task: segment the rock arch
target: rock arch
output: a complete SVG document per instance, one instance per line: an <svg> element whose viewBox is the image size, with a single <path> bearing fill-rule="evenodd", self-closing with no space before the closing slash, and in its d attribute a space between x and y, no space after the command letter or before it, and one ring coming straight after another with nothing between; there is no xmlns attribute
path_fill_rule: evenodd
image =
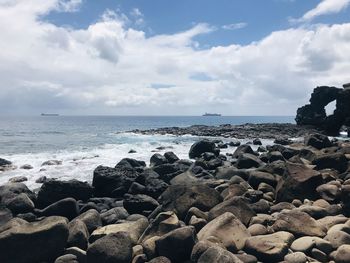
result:
<svg viewBox="0 0 350 263"><path fill-rule="evenodd" d="M325 131L329 135L338 135L341 127L345 125L348 129L348 134L350 137L350 83L343 85L343 89L340 88L325 86L316 87L311 95L310 102L311 103L297 109L297 114L295 120L298 125L312 125L317 127ZM327 116L325 109L326 106L333 101L336 101L336 109L332 115Z"/></svg>

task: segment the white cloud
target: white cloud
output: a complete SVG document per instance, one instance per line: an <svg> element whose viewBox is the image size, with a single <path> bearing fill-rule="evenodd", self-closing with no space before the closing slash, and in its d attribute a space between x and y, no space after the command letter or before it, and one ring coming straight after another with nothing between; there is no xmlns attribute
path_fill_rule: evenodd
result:
<svg viewBox="0 0 350 263"><path fill-rule="evenodd" d="M57 10L63 12L74 12L78 11L82 3L82 0L62 0L57 2Z"/></svg>
<svg viewBox="0 0 350 263"><path fill-rule="evenodd" d="M236 23L224 25L221 27L226 30L234 30L241 29L247 27L248 24L244 22L239 22L241 23Z"/></svg>
<svg viewBox="0 0 350 263"><path fill-rule="evenodd" d="M196 114L211 110L227 114L293 114L298 106L305 104L312 89L317 85L340 85L349 81L348 76L350 69L350 24L322 25L312 28L297 28L274 32L261 40L244 46L240 45L219 46L205 49L198 49L197 36L209 33L216 29L207 24L198 24L187 30L173 34L146 36L145 32L130 27L126 16L117 12L107 11L100 19L85 29L74 29L56 26L41 19L42 15L56 9L60 0L18 0L14 2L0 2L0 108L2 113L39 113L43 111L78 114Z"/></svg>
<svg viewBox="0 0 350 263"><path fill-rule="evenodd" d="M331 14L338 13L343 10L344 10L349 6L350 2L350 0L322 0L315 8L310 10L304 14L301 18L297 19L291 19L291 22L303 22L310 21L319 16Z"/></svg>

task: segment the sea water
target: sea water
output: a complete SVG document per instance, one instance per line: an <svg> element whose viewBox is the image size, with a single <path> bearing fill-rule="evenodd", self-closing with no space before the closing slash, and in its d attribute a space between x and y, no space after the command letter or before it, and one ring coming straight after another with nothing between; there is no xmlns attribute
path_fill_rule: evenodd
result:
<svg viewBox="0 0 350 263"><path fill-rule="evenodd" d="M91 182L93 175L93 170L99 165L114 166L123 158L127 157L142 160L148 163L151 156L157 152L162 154L168 151L172 151L180 158L188 158L188 152L192 144L201 138L189 135L182 136L166 135L143 135L127 132L136 129L147 129L165 127L184 127L192 125L212 125L274 122L279 123L293 123L293 117L221 116L210 117L180 116L96 116L42 116L20 117L2 116L0 120L0 157L11 161L18 168L0 173L0 185L7 182L11 178L17 176L24 176L29 179L25 183L32 189L41 186L35 182L39 177L56 178L63 180L76 179ZM44 161L55 160L61 161L62 165L42 166ZM19 168L24 165L31 165L34 169L27 170ZM222 153L233 152L235 148L222 149ZM263 144L272 143L267 140L263 140ZM235 138L222 139L227 142ZM127 153L131 150L137 153ZM243 143L249 139L241 141Z"/></svg>

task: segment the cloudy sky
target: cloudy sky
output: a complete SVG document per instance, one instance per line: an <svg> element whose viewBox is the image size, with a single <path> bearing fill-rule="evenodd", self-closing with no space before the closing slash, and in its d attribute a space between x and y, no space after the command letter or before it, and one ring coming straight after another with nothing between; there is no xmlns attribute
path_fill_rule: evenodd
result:
<svg viewBox="0 0 350 263"><path fill-rule="evenodd" d="M63 114L153 115L197 115L206 112L219 112L226 115L294 115L297 107L306 103L313 88L318 85L332 85L339 86L350 81L350 0L182 0L0 0L0 114L38 114L42 112L53 112Z"/></svg>

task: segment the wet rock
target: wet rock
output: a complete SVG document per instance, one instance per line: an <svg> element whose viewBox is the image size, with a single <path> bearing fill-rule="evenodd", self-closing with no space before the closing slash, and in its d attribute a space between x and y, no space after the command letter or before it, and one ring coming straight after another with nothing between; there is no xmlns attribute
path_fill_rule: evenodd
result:
<svg viewBox="0 0 350 263"><path fill-rule="evenodd" d="M1 167L6 166L13 164L12 163L12 162L2 158L0 158L0 166L3 166Z"/></svg>
<svg viewBox="0 0 350 263"><path fill-rule="evenodd" d="M252 154L245 153L239 156L236 164L237 168L242 169L256 168L260 167L263 163L259 158Z"/></svg>
<svg viewBox="0 0 350 263"><path fill-rule="evenodd" d="M320 134L313 134L306 137L305 138L305 145L315 147L313 148L321 149L325 148L333 146L332 145L332 144L328 137L324 135Z"/></svg>
<svg viewBox="0 0 350 263"><path fill-rule="evenodd" d="M79 200L85 201L91 197L93 193L93 188L86 182L81 182L77 180L62 181L56 180L49 180L51 181L44 182L40 189L38 193L38 203L39 207L44 207L49 205L62 199L70 197Z"/></svg>
<svg viewBox="0 0 350 263"><path fill-rule="evenodd" d="M254 139L253 141L253 145L262 145L262 144L261 140L257 138L258 139Z"/></svg>
<svg viewBox="0 0 350 263"><path fill-rule="evenodd" d="M11 183L19 183L23 182L28 181L28 178L24 176L18 176L16 177L10 178L9 181Z"/></svg>
<svg viewBox="0 0 350 263"><path fill-rule="evenodd" d="M207 140L202 140L193 144L190 149L189 154L189 158L191 158L191 159L200 157L203 153L208 152L214 153L214 154L218 155L219 151L216 148L215 143Z"/></svg>
<svg viewBox="0 0 350 263"><path fill-rule="evenodd" d="M91 245L89 247L87 251L87 263L95 263L97 262L102 263L130 263L132 259L132 242L129 236L124 232L119 232L114 234L110 234L98 240Z"/></svg>
<svg viewBox="0 0 350 263"><path fill-rule="evenodd" d="M124 167L130 169L141 169L145 167L146 165L147 164L143 161L140 161L135 159L129 158L124 158L116 164L116 167Z"/></svg>
<svg viewBox="0 0 350 263"><path fill-rule="evenodd" d="M24 223L11 227L0 233L0 262L5 262L10 263L14 262L19 263L33 263L53 260L62 253L67 241L68 233L68 228L66 219L61 217L47 217L41 221L32 223Z"/></svg>
<svg viewBox="0 0 350 263"><path fill-rule="evenodd" d="M9 201L18 195L22 193L26 194L32 201L36 201L36 197L34 193L28 189L28 188L25 184L21 183L7 183L1 186L0 187L0 205L2 205L6 206Z"/></svg>
<svg viewBox="0 0 350 263"><path fill-rule="evenodd" d="M150 159L150 166L156 166L168 163L167 159L165 157L158 153L157 153L153 155L152 155Z"/></svg>
<svg viewBox="0 0 350 263"><path fill-rule="evenodd" d="M278 232L268 235L264 235L251 237L247 239L244 250L249 254L256 256L260 261L265 262L274 262L283 261L284 257L288 252L289 245L294 241L294 237L291 233L285 232Z"/></svg>
<svg viewBox="0 0 350 263"><path fill-rule="evenodd" d="M99 166L94 170L93 181L92 186L95 188L94 191L95 196L104 197L119 197L123 196L127 192L131 185L136 179L138 175L137 171L133 168L122 166L117 166L113 168L103 166Z"/></svg>
<svg viewBox="0 0 350 263"><path fill-rule="evenodd" d="M195 185L191 186L187 185L172 185L160 196L159 201L162 205L162 209L165 211L174 211L178 216L181 219L185 218L187 211L192 207L196 207L204 211L207 211L216 205L222 200L220 194L215 190L205 185Z"/></svg>
<svg viewBox="0 0 350 263"><path fill-rule="evenodd" d="M179 160L180 160L177 155L173 152L167 152L165 153L164 154L165 159L166 157L167 162L171 164L177 162Z"/></svg>
<svg viewBox="0 0 350 263"><path fill-rule="evenodd" d="M202 229L198 234L198 238L200 241L208 238L212 236L216 237L227 249L234 252L243 248L246 240L250 235L246 227L242 224L240 220L231 213L228 212L221 215L210 222L205 226Z"/></svg>
<svg viewBox="0 0 350 263"><path fill-rule="evenodd" d="M176 229L170 232L163 236L159 239L155 241L156 245L156 250L160 256L164 256L170 259L174 263L178 262L180 263L190 259L191 253L193 247L197 241L195 230L193 227L181 227L183 228Z"/></svg>
<svg viewBox="0 0 350 263"><path fill-rule="evenodd" d="M241 157L241 155L246 153L250 154L254 154L254 152L250 145L244 144L245 145L241 145L234 151L236 152L234 152L232 157L235 158L239 158L240 155Z"/></svg>
<svg viewBox="0 0 350 263"><path fill-rule="evenodd" d="M46 166L61 165L62 163L62 161L58 160L49 160L44 162L40 165L42 166Z"/></svg>

